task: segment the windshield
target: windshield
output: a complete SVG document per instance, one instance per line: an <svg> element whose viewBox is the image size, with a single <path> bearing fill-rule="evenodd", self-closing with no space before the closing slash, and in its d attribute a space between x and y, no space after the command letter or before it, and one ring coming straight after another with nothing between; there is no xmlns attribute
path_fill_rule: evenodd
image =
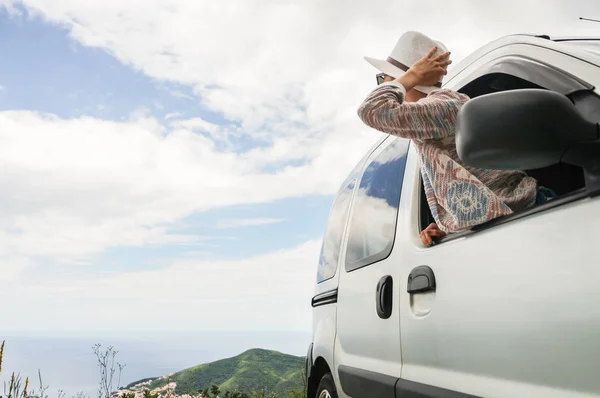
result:
<svg viewBox="0 0 600 398"><path fill-rule="evenodd" d="M585 50L593 53L596 55L600 55L600 39L598 40L574 40L562 41L562 43L579 47Z"/></svg>

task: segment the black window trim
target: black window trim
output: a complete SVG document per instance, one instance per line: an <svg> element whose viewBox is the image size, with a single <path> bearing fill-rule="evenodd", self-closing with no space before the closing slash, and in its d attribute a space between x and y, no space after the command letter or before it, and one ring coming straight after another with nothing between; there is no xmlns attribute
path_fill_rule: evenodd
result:
<svg viewBox="0 0 600 398"><path fill-rule="evenodd" d="M346 260L346 255L344 255L344 268L347 273L350 273L385 260L390 256L394 249L397 233L397 228L400 212L399 207L395 217L394 230L394 235L389 245L382 252L364 258L358 261L350 263ZM366 161L359 179L357 179L357 190L360 185L360 181L370 162ZM346 227L348 230L345 232L349 233L351 217L354 211L354 206L351 206L351 210ZM396 140L401 138L392 135L389 144L382 150L382 152L390 146ZM408 161L408 154L411 147L412 141L408 140L406 152L403 156L406 156ZM402 183L404 182L406 170L406 162L403 172ZM402 195L402 190L400 193L399 202L401 201ZM375 153L376 149L371 152L370 157ZM347 252L347 241L345 249ZM371 159L378 158L376 156ZM385 255L380 254L385 252Z"/></svg>

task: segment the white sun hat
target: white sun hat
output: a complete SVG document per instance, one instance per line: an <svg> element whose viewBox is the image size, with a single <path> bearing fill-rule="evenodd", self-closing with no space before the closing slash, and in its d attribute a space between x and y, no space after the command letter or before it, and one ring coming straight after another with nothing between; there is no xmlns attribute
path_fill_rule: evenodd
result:
<svg viewBox="0 0 600 398"><path fill-rule="evenodd" d="M394 78L398 78L402 75L415 63L427 54L434 47L438 48L436 56L448 51L444 44L438 41L433 40L427 36L419 32L413 31L408 31L401 36L397 42L389 57L385 60L376 59L368 57L364 57L366 61L382 72ZM433 86L418 86L414 88L423 93L427 94L441 87L443 75L438 82Z"/></svg>

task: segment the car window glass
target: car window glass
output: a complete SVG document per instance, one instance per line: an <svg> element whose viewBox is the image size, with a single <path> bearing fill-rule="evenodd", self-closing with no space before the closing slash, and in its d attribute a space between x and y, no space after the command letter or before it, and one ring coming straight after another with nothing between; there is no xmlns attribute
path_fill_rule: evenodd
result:
<svg viewBox="0 0 600 398"><path fill-rule="evenodd" d="M345 227L353 189L355 185L355 181L351 181L340 194L332 207L322 245L320 258L318 266L317 281L319 283L331 278L335 275L337 268L341 247L343 234Z"/></svg>
<svg viewBox="0 0 600 398"><path fill-rule="evenodd" d="M395 236L396 223L409 142L408 140L397 138L369 163L362 177L356 194L348 236L348 241L346 255L346 270L350 271L386 258L391 252Z"/></svg>

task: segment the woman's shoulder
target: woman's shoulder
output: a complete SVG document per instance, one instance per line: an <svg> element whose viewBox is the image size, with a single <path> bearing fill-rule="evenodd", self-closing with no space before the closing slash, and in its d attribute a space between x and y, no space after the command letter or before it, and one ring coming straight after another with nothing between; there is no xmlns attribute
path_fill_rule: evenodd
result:
<svg viewBox="0 0 600 398"><path fill-rule="evenodd" d="M428 94L427 99L436 99L455 100L459 101L463 103L467 102L470 98L465 94L449 89L441 88L435 90Z"/></svg>

